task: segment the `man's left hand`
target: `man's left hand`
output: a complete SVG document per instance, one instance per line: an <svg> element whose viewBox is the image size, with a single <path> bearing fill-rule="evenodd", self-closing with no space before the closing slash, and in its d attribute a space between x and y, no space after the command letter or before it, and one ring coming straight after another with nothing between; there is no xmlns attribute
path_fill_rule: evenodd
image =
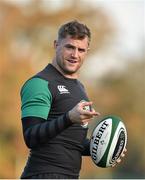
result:
<svg viewBox="0 0 145 180"><path fill-rule="evenodd" d="M117 159L116 163L111 166L113 167L117 166L116 165L121 163L122 159L123 158L124 158L127 151L127 149L125 148L121 155L119 159Z"/></svg>

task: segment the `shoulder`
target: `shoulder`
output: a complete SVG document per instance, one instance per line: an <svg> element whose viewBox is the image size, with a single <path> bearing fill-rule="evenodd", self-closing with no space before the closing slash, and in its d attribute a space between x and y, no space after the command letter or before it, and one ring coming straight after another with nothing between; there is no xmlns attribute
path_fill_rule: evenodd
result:
<svg viewBox="0 0 145 180"><path fill-rule="evenodd" d="M81 88L85 89L85 87L84 87L83 83L78 80L77 81L77 82Z"/></svg>
<svg viewBox="0 0 145 180"><path fill-rule="evenodd" d="M48 86L49 82L43 79L37 77L33 77L35 78L32 78L26 81L22 87L20 93L22 98L25 94L25 96L30 96L28 97L32 96L39 95L51 96L51 92L49 90Z"/></svg>
<svg viewBox="0 0 145 180"><path fill-rule="evenodd" d="M32 92L35 88L35 90L38 90L48 87L48 81L45 80L37 77L33 77L35 78L31 78L26 81L23 85L21 89L21 92L26 89L30 89Z"/></svg>
<svg viewBox="0 0 145 180"><path fill-rule="evenodd" d="M52 96L50 91L49 90L48 86L48 82L42 79L38 78L32 78L28 80L24 83L24 84L21 90L21 102L22 118L25 117L31 116L40 117L44 119L47 119L50 108L52 101Z"/></svg>

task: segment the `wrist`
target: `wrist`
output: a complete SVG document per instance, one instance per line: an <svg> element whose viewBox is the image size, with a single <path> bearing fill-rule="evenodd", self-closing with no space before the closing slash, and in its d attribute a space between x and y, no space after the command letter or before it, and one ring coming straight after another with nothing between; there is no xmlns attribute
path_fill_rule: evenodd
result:
<svg viewBox="0 0 145 180"><path fill-rule="evenodd" d="M74 122L72 115L70 110L68 113L67 111L67 115L69 119L73 124Z"/></svg>
<svg viewBox="0 0 145 180"><path fill-rule="evenodd" d="M70 117L70 113L68 112L66 113L65 114L65 118L68 124L72 124L73 122Z"/></svg>

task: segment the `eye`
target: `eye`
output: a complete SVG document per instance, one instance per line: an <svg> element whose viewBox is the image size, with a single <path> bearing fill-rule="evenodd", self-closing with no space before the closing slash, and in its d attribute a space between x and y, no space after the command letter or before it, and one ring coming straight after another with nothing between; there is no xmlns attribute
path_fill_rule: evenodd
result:
<svg viewBox="0 0 145 180"><path fill-rule="evenodd" d="M79 48L78 51L82 53L87 51L86 50L86 49Z"/></svg>
<svg viewBox="0 0 145 180"><path fill-rule="evenodd" d="M73 46L68 44L69 45L65 45L65 48L70 49L70 50L75 48Z"/></svg>

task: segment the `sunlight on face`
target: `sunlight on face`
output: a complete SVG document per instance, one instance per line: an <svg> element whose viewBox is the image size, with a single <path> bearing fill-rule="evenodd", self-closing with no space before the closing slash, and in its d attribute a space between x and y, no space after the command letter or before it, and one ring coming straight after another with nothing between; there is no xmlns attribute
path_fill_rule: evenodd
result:
<svg viewBox="0 0 145 180"><path fill-rule="evenodd" d="M80 40L81 39L76 39L70 38L72 37L68 35L67 37L61 40L55 42L56 56L56 62L60 70L65 74L72 75L70 76L74 76L78 73L77 72L81 66L84 61L85 58L88 51L88 39L86 36L85 38Z"/></svg>

